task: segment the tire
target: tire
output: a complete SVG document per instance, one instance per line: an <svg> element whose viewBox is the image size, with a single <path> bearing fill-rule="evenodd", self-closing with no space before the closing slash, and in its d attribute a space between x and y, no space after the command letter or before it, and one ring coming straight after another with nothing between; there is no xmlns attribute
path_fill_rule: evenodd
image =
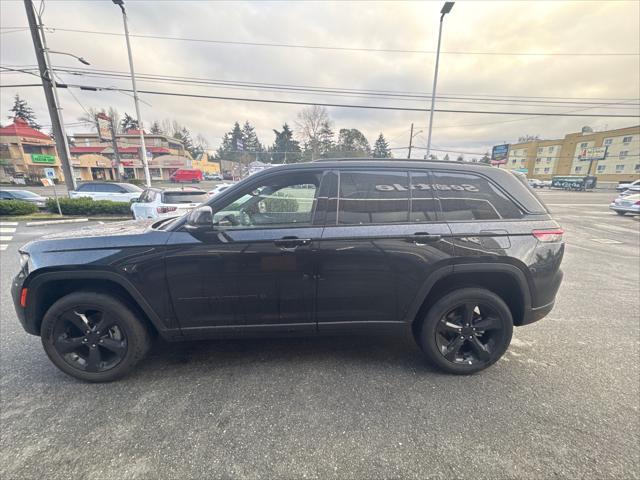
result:
<svg viewBox="0 0 640 480"><path fill-rule="evenodd" d="M616 211L616 215L617 214L621 216L624 216L626 212L622 211Z"/></svg>
<svg viewBox="0 0 640 480"><path fill-rule="evenodd" d="M420 346L429 360L445 372L456 374L472 374L489 367L502 357L508 348L511 341L513 329L513 319L509 308L499 296L490 291L480 288L462 288L449 293L440 298L428 311L422 322L417 339Z"/></svg>
<svg viewBox="0 0 640 480"><path fill-rule="evenodd" d="M151 339L148 330L144 324L122 300L104 293L83 291L69 294L56 301L48 310L44 316L41 328L41 340L45 351L52 362L65 373L75 378L89 382L109 382L126 375L138 361L144 357L151 345Z"/></svg>

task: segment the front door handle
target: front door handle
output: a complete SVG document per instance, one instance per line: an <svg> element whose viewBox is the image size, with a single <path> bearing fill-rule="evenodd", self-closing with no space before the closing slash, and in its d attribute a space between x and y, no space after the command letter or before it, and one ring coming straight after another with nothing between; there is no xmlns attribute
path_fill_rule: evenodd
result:
<svg viewBox="0 0 640 480"><path fill-rule="evenodd" d="M438 241L442 239L442 236L438 234L429 234L425 232L416 232L416 233L406 238L406 240L413 243L417 245L423 245L427 243L432 242Z"/></svg>
<svg viewBox="0 0 640 480"><path fill-rule="evenodd" d="M288 236L274 241L275 245L283 250L288 251L294 251L297 247L311 245L312 239L299 238L294 236Z"/></svg>

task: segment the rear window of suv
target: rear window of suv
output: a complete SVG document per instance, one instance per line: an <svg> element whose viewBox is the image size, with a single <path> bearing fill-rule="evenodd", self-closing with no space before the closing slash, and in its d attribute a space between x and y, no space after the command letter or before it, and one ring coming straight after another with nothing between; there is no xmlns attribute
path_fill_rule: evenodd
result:
<svg viewBox="0 0 640 480"><path fill-rule="evenodd" d="M192 203L201 203L205 201L209 198L206 192L200 192L186 191L184 192L166 192L162 194L162 203L169 204Z"/></svg>
<svg viewBox="0 0 640 480"><path fill-rule="evenodd" d="M502 219L518 219L523 217L523 211L495 185L485 177L473 174L453 172L432 171L433 187L440 201L441 208L445 221L497 220Z"/></svg>

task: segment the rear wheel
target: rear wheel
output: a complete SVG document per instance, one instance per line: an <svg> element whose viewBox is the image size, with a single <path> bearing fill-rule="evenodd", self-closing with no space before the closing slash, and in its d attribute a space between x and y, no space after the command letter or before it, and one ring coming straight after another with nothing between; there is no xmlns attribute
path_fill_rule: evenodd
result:
<svg viewBox="0 0 640 480"><path fill-rule="evenodd" d="M510 344L513 328L513 320L509 308L499 296L487 290L479 288L463 288L445 295L431 307L423 321L421 330L418 338L420 346L431 361L446 372L457 374L470 374L485 369L497 361L505 352Z"/></svg>
<svg viewBox="0 0 640 480"><path fill-rule="evenodd" d="M150 346L150 337L146 327L123 301L107 294L95 292L76 292L63 297L53 304L44 316L41 329L41 338L45 351L51 360L60 370L73 377L90 382L105 382L114 380L126 374L146 353Z"/></svg>
<svg viewBox="0 0 640 480"><path fill-rule="evenodd" d="M617 214L621 216L624 216L626 212L622 211L616 211Z"/></svg>

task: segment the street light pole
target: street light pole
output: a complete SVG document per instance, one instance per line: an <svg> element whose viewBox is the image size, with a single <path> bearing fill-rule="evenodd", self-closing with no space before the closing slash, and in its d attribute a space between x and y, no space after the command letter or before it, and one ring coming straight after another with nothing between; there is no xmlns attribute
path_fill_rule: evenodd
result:
<svg viewBox="0 0 640 480"><path fill-rule="evenodd" d="M132 53L129 36L127 16L124 5L124 0L112 0L114 4L118 5L121 9L122 13L129 63L132 82L133 93L141 148L141 158L143 165L145 177L145 183L147 187L151 186L150 174L147 160L146 147L144 135L142 119L140 114L139 97L137 91L134 67Z"/></svg>
<svg viewBox="0 0 640 480"><path fill-rule="evenodd" d="M444 16L451 11L455 2L445 2L441 10L441 15L439 25L439 32L438 37L436 59L432 93L430 114L427 147L426 155L428 160L430 154L432 130L432 126L437 82L439 63L440 47Z"/></svg>

